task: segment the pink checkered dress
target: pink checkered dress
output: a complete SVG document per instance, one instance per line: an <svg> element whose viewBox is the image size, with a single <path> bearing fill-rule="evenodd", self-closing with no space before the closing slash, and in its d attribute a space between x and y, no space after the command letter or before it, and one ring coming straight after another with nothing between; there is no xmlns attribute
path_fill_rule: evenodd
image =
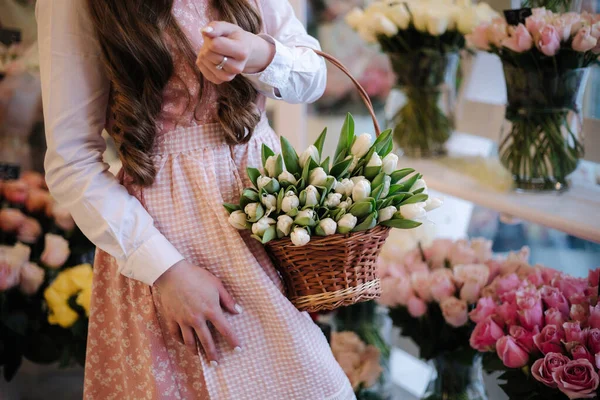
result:
<svg viewBox="0 0 600 400"><path fill-rule="evenodd" d="M219 334L216 345L222 357L218 367L211 367L202 351L190 350L170 336L155 305L155 296L148 285L119 274L116 259L99 250L96 260L85 378L85 399L104 400L119 399L199 399L238 400L250 399L297 400L346 400L355 398L349 382L333 357L324 336L307 315L298 311L284 296L280 279L260 243L230 227L222 202L237 202L241 189L250 184L245 177L246 165L259 166L262 142L278 150L278 139L264 117L248 145L230 147L226 144L219 124L214 123L215 90L206 91L200 104L192 103L199 86L186 66L175 55L176 75L183 79L172 79L165 91L165 98L153 159L158 171L155 183L151 187L143 189L126 184L130 192L138 198L154 219L156 226L189 261L208 270L220 279L245 311L241 315L227 316L243 345L243 353L235 353ZM200 47L201 37L194 28L205 24L187 3L204 4L198 1L176 0L176 16L196 47Z"/></svg>

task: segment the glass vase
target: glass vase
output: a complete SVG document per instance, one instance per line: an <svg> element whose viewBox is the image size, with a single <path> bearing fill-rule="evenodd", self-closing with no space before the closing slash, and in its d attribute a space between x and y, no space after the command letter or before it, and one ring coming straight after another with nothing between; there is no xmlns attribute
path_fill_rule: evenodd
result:
<svg viewBox="0 0 600 400"><path fill-rule="evenodd" d="M575 170L584 153L583 138L583 121L581 105L589 71L585 69L571 69L558 74L555 70L528 70L505 64L504 69L507 89L508 101L499 147L500 161L513 177L514 185L517 190L532 191L559 191L568 188L567 176Z"/></svg>
<svg viewBox="0 0 600 400"><path fill-rule="evenodd" d="M394 139L402 154L412 157L433 157L445 154L445 145L453 131L455 126L455 107L457 87L457 74L460 58L458 53L448 53L450 54L417 52L413 54L402 53L389 55L397 80L396 89L391 93L386 106L386 113L388 117L388 127L394 130Z"/></svg>
<svg viewBox="0 0 600 400"><path fill-rule="evenodd" d="M466 360L461 356L457 356L453 353L445 353L433 359L429 362L434 370L422 400L487 400L487 396L483 379L482 355L478 354L474 355L470 360Z"/></svg>

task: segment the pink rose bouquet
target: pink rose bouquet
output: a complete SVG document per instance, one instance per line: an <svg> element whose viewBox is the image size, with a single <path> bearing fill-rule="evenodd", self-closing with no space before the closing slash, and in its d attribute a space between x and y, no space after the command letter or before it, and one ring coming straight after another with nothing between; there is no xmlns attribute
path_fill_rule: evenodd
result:
<svg viewBox="0 0 600 400"><path fill-rule="evenodd" d="M471 335L470 342L471 347L487 354L485 358L487 370L504 370L500 379L506 382L501 386L511 399L547 400L597 398L600 379L598 371L600 365L600 305L598 301L598 288L600 277L600 270L590 271L588 279L577 278L538 266L534 267L525 266L515 273L495 279L486 290L486 297L480 298L475 309L470 312L470 320L477 323Z"/></svg>
<svg viewBox="0 0 600 400"><path fill-rule="evenodd" d="M526 19L498 18L480 25L467 37L468 43L474 48L498 55L503 62L508 98L506 114L507 127L504 131L499 150L501 162L513 175L517 187L527 189L555 190L566 186L566 176L574 171L583 153L583 146L579 137L582 127L571 122L577 119L582 108L580 92L585 89L587 77L586 68L596 62L600 53L600 16L586 13L554 13L544 8L534 8Z"/></svg>

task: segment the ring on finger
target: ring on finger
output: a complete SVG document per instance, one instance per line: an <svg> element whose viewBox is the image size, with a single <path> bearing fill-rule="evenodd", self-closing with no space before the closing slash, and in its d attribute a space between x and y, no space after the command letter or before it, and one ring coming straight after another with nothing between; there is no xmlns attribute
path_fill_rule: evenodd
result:
<svg viewBox="0 0 600 400"><path fill-rule="evenodd" d="M219 70L223 70L224 67L228 60L228 57L224 56L222 61L217 66L216 64L216 69Z"/></svg>

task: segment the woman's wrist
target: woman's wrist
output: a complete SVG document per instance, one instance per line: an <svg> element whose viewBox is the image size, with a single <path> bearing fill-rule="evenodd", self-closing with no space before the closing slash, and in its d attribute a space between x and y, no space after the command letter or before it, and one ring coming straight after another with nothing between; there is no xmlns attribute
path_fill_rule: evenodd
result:
<svg viewBox="0 0 600 400"><path fill-rule="evenodd" d="M243 72L246 74L255 74L264 71L271 63L275 57L276 49L275 45L259 35L254 35L255 42L245 68Z"/></svg>

